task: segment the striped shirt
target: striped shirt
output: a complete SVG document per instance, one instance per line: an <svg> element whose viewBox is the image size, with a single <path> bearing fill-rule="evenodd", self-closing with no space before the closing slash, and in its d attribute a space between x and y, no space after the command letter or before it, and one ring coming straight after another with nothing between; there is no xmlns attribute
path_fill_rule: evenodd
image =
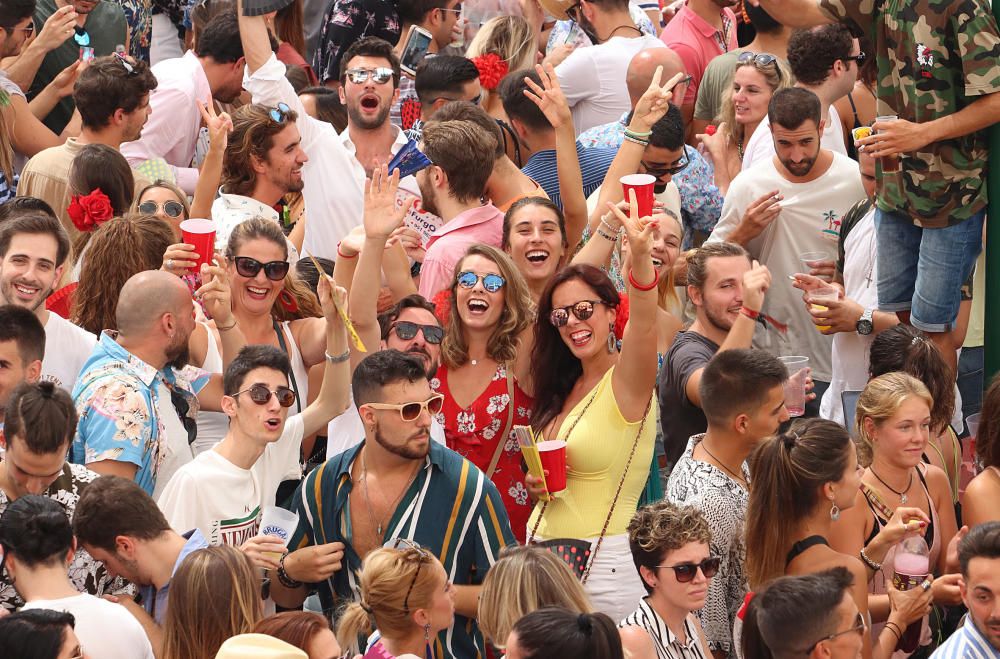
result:
<svg viewBox="0 0 1000 659"><path fill-rule="evenodd" d="M582 179L584 196L589 197L592 192L600 187L614 158L618 149L604 148L585 148L577 141L577 153ZM531 178L541 186L554 204L562 208L556 162L556 151L552 149L535 152L522 169L522 172Z"/></svg>
<svg viewBox="0 0 1000 659"><path fill-rule="evenodd" d="M395 510L387 526L385 539L401 537L411 539L435 554L443 565L451 582L457 585L479 585L505 546L516 544L500 495L491 481L470 462L444 446L432 441L425 464ZM364 443L332 458L309 474L293 499L292 509L299 513L299 524L288 545L296 549L315 544L342 542L345 546L343 566L334 576L317 586L324 611L332 611L340 601L360 601L359 576L363 561L352 545L349 497L352 490L351 466ZM456 613L453 627L440 633L434 644L434 658L439 659L476 659L485 656L484 639L475 621Z"/></svg>
<svg viewBox="0 0 1000 659"><path fill-rule="evenodd" d="M619 628L633 626L642 628L648 633L656 650L657 659L710 659L703 651L702 640L698 633L693 614L689 614L684 621L684 631L687 642L682 644L654 609L648 604L648 598L644 598L639 604L638 608L619 623Z"/></svg>
<svg viewBox="0 0 1000 659"><path fill-rule="evenodd" d="M992 645L983 635L971 618L967 615L964 625L958 629L931 655L931 659L1000 659L1000 650Z"/></svg>

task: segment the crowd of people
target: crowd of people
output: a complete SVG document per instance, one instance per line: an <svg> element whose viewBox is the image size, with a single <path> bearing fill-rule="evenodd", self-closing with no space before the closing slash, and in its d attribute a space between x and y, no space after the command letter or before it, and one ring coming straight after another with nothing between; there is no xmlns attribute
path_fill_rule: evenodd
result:
<svg viewBox="0 0 1000 659"><path fill-rule="evenodd" d="M986 1L903 0L886 6L849 0L280 0L0 0L0 656L22 659L402 658L457 659L1000 658L1000 380L983 380L987 129L1000 113L1000 31Z"/></svg>

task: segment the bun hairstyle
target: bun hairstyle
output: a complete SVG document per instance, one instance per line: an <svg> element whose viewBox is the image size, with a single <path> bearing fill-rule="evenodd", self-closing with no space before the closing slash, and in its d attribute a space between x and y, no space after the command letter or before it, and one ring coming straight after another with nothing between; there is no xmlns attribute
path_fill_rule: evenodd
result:
<svg viewBox="0 0 1000 659"><path fill-rule="evenodd" d="M753 450L749 465L754 477L754 485L751 489L746 520L746 566L751 589L758 589L771 580L784 574L785 558L801 522L812 514L819 505L830 506L822 497L821 490L825 484L840 481L848 468L850 451L857 450L846 429L836 422L815 418L795 420L786 432L764 440Z"/></svg>
<svg viewBox="0 0 1000 659"><path fill-rule="evenodd" d="M24 443L32 454L44 455L60 452L65 453L76 429L78 416L71 397L65 391L48 380L35 383L23 383L14 390L5 409L5 422L4 431L8 444L13 439Z"/></svg>
<svg viewBox="0 0 1000 659"><path fill-rule="evenodd" d="M73 534L69 518L64 507L54 499L36 495L26 495L19 498L9 504L0 518L0 543L5 553L11 552L19 563L29 567L57 563L63 560L73 545Z"/></svg>
<svg viewBox="0 0 1000 659"><path fill-rule="evenodd" d="M571 657L575 659L624 659L624 653L617 627L610 617L602 613L577 613L554 607L547 607L528 614L515 624L512 632L517 634L518 644L522 649L524 659L547 659L558 656Z"/></svg>

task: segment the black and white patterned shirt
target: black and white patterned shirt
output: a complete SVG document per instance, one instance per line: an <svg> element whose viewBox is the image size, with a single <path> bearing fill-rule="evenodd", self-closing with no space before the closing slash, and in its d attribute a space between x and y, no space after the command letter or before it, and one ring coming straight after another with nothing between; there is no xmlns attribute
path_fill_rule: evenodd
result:
<svg viewBox="0 0 1000 659"><path fill-rule="evenodd" d="M134 594L134 587L122 578L112 578L107 572L103 563L97 561L79 547L69 568L69 578L77 590L99 597L105 594ZM63 505L69 518L72 519L76 505L86 485L97 478L98 474L87 469L82 465L66 463L63 468L63 472L48 488L43 495L56 501ZM23 599L16 593L7 571L3 569L0 573L0 606L9 612L13 612L24 605ZM10 502L6 493L0 488L0 516Z"/></svg>
<svg viewBox="0 0 1000 659"><path fill-rule="evenodd" d="M666 499L677 505L689 505L700 509L707 520L713 536L710 545L711 555L721 558L720 570L711 581L705 605L699 615L710 650L727 652L732 656L736 655L732 640L733 625L748 588L744 570L745 561L744 524L748 503L748 491L742 484L714 465L694 459L693 450L705 434L691 436L684 452L671 473L666 490ZM745 462L742 467L743 478L749 483L749 470Z"/></svg>
<svg viewBox="0 0 1000 659"><path fill-rule="evenodd" d="M693 614L689 614L684 621L684 631L687 642L682 644L644 597L639 604L638 608L619 623L619 628L633 626L642 628L648 633L652 640L656 653L657 659L712 659L703 652L702 641L693 618Z"/></svg>

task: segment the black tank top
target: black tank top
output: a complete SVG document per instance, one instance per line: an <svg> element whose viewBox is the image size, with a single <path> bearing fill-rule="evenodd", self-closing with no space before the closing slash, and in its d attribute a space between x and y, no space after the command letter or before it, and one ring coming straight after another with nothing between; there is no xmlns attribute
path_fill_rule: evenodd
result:
<svg viewBox="0 0 1000 659"><path fill-rule="evenodd" d="M829 546L826 538L819 535L812 535L794 543L786 558L786 567L797 557L813 546L820 545Z"/></svg>

